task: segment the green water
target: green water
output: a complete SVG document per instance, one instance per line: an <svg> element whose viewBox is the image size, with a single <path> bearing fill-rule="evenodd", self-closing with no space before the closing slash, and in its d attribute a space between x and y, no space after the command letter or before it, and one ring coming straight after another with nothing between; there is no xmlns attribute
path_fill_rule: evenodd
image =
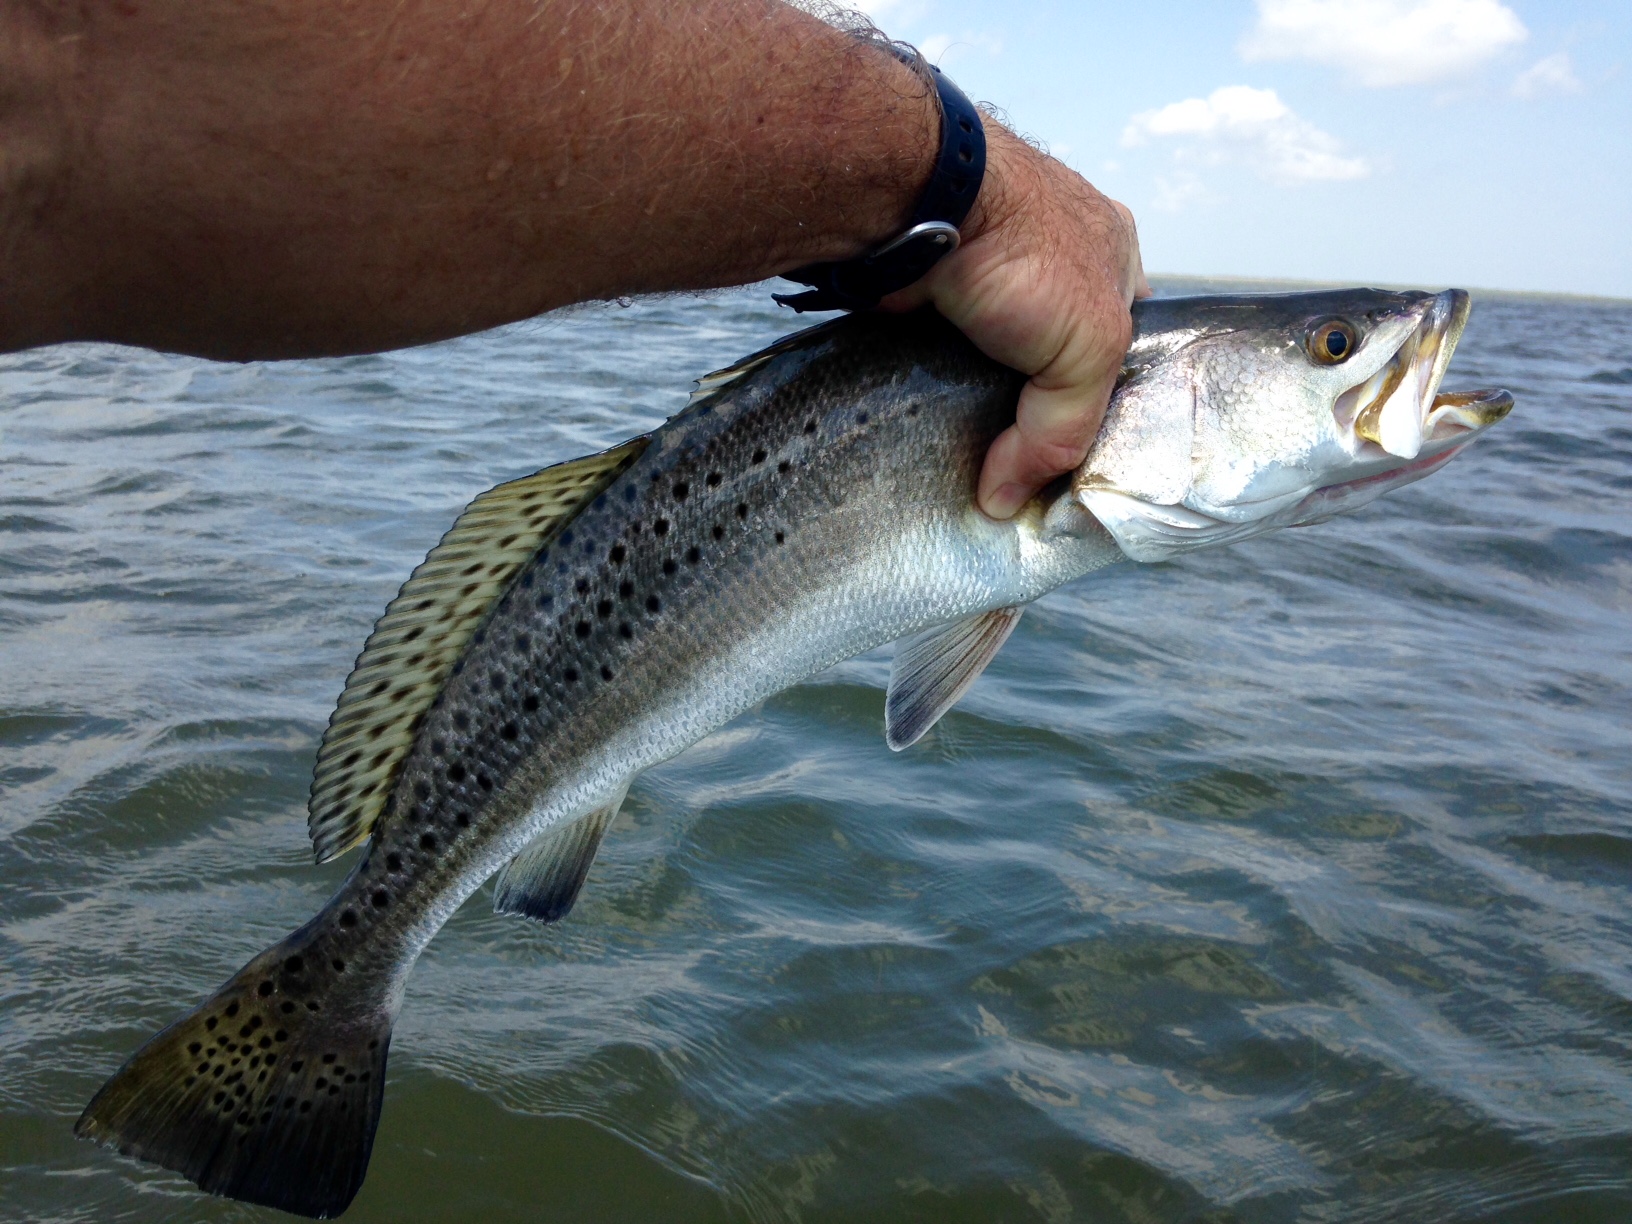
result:
<svg viewBox="0 0 1632 1224"><path fill-rule="evenodd" d="M437 937L407 986L372 1170L348 1221L1623 1221L1632 1217L1632 366L1632 306L1504 297L1480 300L1447 385L1508 385L1519 409L1447 470L1349 518L1157 567L1122 566L1041 600L973 692L916 748L893 755L881 737L888 650L854 661L773 700L637 782L569 920L553 929L493 916L485 889ZM76 1113L130 1050L318 907L350 863L311 866L303 806L317 740L373 617L466 500L489 485L616 441L679 409L691 380L793 326L757 293L592 310L402 354L235 368L94 345L0 358L0 1217L22 1220L274 1220L277 1213L208 1199L178 1178L72 1139Z"/></svg>

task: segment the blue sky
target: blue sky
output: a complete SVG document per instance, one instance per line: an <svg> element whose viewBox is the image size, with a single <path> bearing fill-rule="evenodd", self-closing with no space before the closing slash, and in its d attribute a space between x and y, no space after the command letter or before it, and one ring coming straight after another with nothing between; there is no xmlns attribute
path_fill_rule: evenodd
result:
<svg viewBox="0 0 1632 1224"><path fill-rule="evenodd" d="M916 42L974 97L1001 105L1013 123L1137 213L1147 267L1155 272L1524 289L1632 297L1632 1L1540 2L1533 0L1039 0L865 0L860 4L890 35Z"/></svg>

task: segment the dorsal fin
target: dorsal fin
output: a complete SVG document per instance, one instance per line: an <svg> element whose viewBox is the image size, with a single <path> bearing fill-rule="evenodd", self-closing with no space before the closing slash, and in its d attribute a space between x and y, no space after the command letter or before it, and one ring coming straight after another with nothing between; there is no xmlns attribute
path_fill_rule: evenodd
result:
<svg viewBox="0 0 1632 1224"><path fill-rule="evenodd" d="M996 609L931 629L903 640L896 646L886 701L886 740L892 750L900 751L920 739L973 683L1009 637L1024 611L1023 605Z"/></svg>
<svg viewBox="0 0 1632 1224"><path fill-rule="evenodd" d="M533 840L502 869L494 884L494 911L527 917L548 924L564 918L575 903L597 851L629 788L626 781L610 801L572 822L552 828Z"/></svg>
<svg viewBox="0 0 1632 1224"><path fill-rule="evenodd" d="M695 389L688 398L688 405L693 404L738 381L776 357L810 343L818 334L832 329L845 319L835 319L787 335L767 347L745 357L727 367L705 374L697 380Z"/></svg>
<svg viewBox="0 0 1632 1224"><path fill-rule="evenodd" d="M642 435L598 454L555 465L533 475L496 486L474 499L411 575L376 624L346 682L319 749L309 804L308 824L318 862L326 862L365 840L372 830L423 715L486 614L522 566L644 451L650 439Z"/></svg>

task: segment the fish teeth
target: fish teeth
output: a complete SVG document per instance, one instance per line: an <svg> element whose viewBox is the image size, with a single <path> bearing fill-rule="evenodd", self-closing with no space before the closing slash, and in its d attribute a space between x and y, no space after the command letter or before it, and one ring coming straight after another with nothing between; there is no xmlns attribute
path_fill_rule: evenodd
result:
<svg viewBox="0 0 1632 1224"><path fill-rule="evenodd" d="M1424 439L1422 406L1423 398L1422 378L1419 362L1412 361L1382 410L1378 420L1378 443L1385 451L1400 458L1411 459L1417 457Z"/></svg>

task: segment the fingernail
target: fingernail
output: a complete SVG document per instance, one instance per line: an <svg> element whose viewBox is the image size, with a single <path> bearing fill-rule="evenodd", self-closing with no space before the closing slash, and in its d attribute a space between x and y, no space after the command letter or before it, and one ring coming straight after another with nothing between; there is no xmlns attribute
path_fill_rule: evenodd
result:
<svg viewBox="0 0 1632 1224"><path fill-rule="evenodd" d="M1010 518L1029 500L1030 490L1024 485L1010 482L1000 486L990 494L986 500L985 511L990 517L1001 520Z"/></svg>

